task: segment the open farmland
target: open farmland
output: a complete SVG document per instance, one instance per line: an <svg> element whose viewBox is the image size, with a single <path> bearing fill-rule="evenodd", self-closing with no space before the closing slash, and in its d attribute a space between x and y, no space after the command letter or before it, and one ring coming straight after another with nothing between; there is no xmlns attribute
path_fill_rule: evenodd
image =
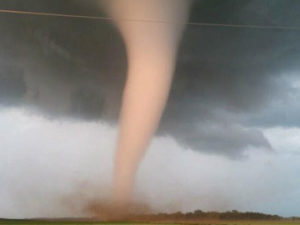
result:
<svg viewBox="0 0 300 225"><path fill-rule="evenodd" d="M168 222L169 223L147 222L94 222L90 222L80 221L76 222L64 221L42 221L32 220L34 221L26 220L0 220L0 225L120 225L124 224L147 225L173 225L178 224L182 225L186 224L197 225L300 225L300 221L291 221L287 220L275 221L207 221L187 222L178 222L174 223Z"/></svg>

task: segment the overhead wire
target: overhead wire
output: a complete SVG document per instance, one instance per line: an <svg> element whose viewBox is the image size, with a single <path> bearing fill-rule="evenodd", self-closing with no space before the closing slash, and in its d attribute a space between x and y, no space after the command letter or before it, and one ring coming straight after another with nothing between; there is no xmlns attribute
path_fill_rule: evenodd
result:
<svg viewBox="0 0 300 225"><path fill-rule="evenodd" d="M27 11L17 10L4 9L0 9L0 13L7 14L14 14L25 15L40 16L59 17L72 18L85 19L94 20L113 21L113 18L109 17L101 16L77 15L71 14L56 13L42 12ZM266 25L244 24L229 24L219 23L197 22L187 22L186 25L195 26L226 27L233 28L237 28L260 29L265 29L288 30L300 30L300 27L294 26L278 26ZM171 24L174 22L170 21L157 20L143 19L135 19L117 18L125 22L133 22L156 23L160 23Z"/></svg>

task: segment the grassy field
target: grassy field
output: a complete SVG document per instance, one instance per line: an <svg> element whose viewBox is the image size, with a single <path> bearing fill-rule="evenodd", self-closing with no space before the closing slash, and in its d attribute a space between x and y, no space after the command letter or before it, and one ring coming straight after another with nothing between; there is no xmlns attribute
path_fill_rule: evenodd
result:
<svg viewBox="0 0 300 225"><path fill-rule="evenodd" d="M0 225L122 225L122 224L126 225L130 224L139 225L185 225L183 224L192 225L300 225L300 221L208 221L190 222L186 222L166 223L156 223L148 222L150 223L130 222L72 222L64 221L62 222L58 221L52 222L46 221L42 221L10 220L0 220Z"/></svg>

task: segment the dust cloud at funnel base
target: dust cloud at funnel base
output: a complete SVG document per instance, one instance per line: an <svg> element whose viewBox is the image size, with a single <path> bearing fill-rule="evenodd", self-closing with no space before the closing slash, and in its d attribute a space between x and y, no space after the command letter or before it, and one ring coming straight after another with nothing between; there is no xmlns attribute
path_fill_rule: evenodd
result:
<svg viewBox="0 0 300 225"><path fill-rule="evenodd" d="M123 38L126 48L128 65L127 78L122 100L122 106L120 116L120 121L119 136L115 156L112 204L124 210L131 202L136 170L150 142L153 135L157 128L165 106L168 97L175 65L177 49L188 15L190 2L179 0L114 0L100 3L104 4L108 13L113 19Z"/></svg>

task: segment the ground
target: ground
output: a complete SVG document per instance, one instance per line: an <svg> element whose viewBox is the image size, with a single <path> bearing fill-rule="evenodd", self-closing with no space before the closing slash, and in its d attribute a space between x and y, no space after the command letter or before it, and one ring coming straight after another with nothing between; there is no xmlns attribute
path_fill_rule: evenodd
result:
<svg viewBox="0 0 300 225"><path fill-rule="evenodd" d="M131 222L74 222L62 221L64 222L57 221L53 222L45 221L37 221L15 220L0 220L0 225L123 225L121 224L148 225L182 225L186 224L195 225L300 225L300 221L213 221L207 222L209 221L189 222L163 223L151 222L147 223Z"/></svg>

